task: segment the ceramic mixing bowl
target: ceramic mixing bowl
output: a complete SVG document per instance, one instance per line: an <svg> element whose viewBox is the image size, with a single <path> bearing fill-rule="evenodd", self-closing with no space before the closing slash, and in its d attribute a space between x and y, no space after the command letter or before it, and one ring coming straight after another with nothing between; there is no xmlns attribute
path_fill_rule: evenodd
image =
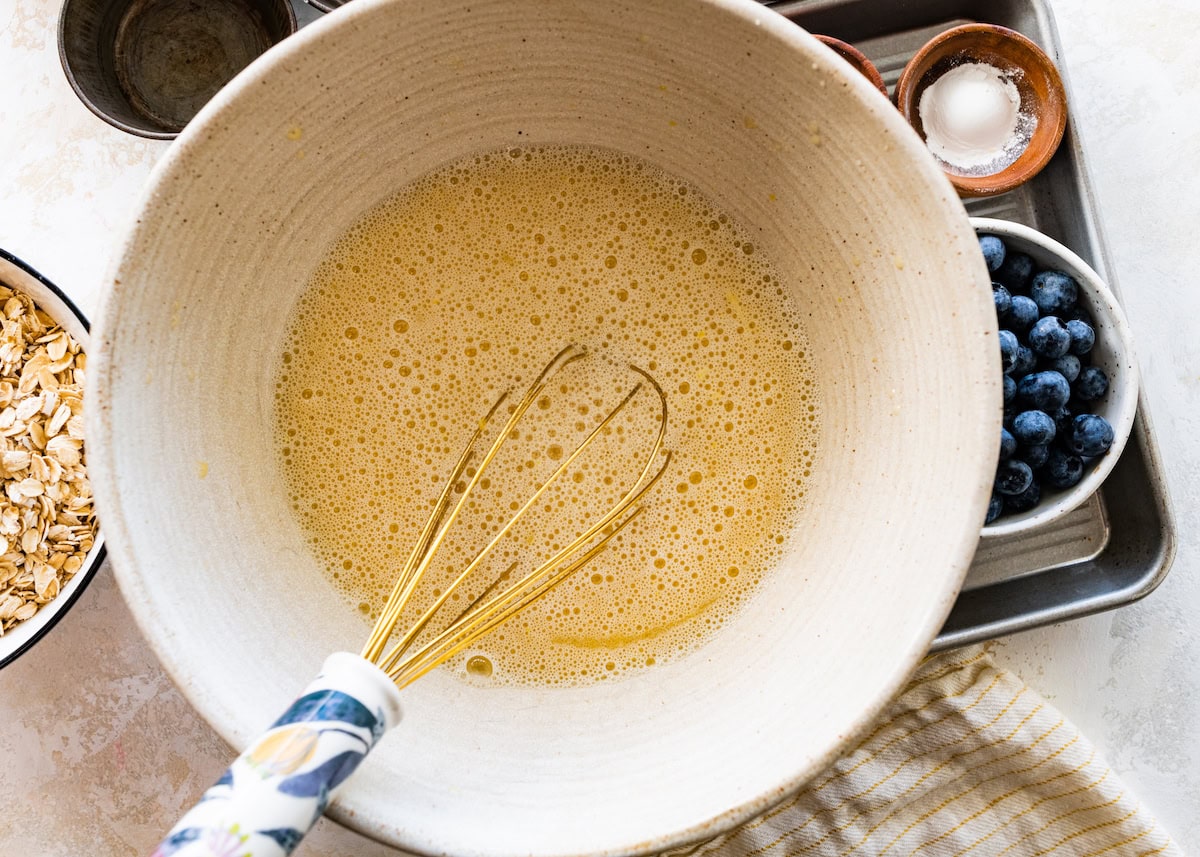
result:
<svg viewBox="0 0 1200 857"><path fill-rule="evenodd" d="M290 702L331 652L363 645L367 621L331 587L291 515L272 439L274 372L290 310L326 247L367 209L434 167L474 151L539 142L587 143L629 152L693 182L754 233L804 310L823 410L817 457L793 550L738 613L694 653L619 681L572 688L479 687L440 669L404 691L405 720L374 752L330 809L334 818L380 840L427 855L643 854L713 835L795 793L864 730L921 657L949 611L974 550L990 491L1001 414L1000 365L988 278L970 225L951 185L888 101L853 69L787 20L749 0L588 0L356 0L268 52L204 108L158 165L113 267L93 344L90 433L96 493L121 587L143 631L185 694L224 737L240 748Z"/></svg>

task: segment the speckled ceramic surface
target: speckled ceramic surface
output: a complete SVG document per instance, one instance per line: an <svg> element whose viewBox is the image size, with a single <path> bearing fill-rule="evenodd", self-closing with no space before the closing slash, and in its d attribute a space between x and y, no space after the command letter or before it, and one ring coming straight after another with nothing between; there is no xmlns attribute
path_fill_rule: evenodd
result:
<svg viewBox="0 0 1200 857"><path fill-rule="evenodd" d="M692 656L616 683L564 690L473 687L442 671L404 691L405 723L379 745L330 811L335 818L381 839L420 852L469 855L649 852L712 834L774 803L821 769L897 688L942 623L971 558L988 495L1000 417L999 359L986 273L971 229L953 190L894 109L866 80L789 23L748 0L670 2L357 0L274 49L206 107L159 164L110 276L93 349L90 436L100 506L122 589L142 629L187 697L234 745L242 746L295 696L329 653L365 640L366 623L331 590L290 517L270 438L274 362L289 309L326 245L365 209L436 165L475 150L544 141L598 144L634 153L696 183L756 233L805 308L824 405L821 445L797 549L732 623Z"/></svg>

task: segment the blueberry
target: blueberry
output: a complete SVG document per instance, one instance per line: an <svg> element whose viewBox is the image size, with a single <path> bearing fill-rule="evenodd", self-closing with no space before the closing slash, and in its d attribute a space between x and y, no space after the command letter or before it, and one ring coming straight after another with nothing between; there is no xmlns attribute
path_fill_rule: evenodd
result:
<svg viewBox="0 0 1200 857"><path fill-rule="evenodd" d="M1013 367L1010 373L1014 378L1022 378L1035 370L1037 363L1037 359L1032 350L1025 346L1019 346L1017 352Z"/></svg>
<svg viewBox="0 0 1200 857"><path fill-rule="evenodd" d="M1055 423L1057 437L1065 437L1067 433L1074 416L1072 412L1069 408L1064 406L1056 411L1049 413Z"/></svg>
<svg viewBox="0 0 1200 857"><path fill-rule="evenodd" d="M997 283L992 284L995 311L998 319L1003 319L1007 314L1011 306L1011 296L1008 290L1003 286Z"/></svg>
<svg viewBox="0 0 1200 857"><path fill-rule="evenodd" d="M1001 428L1001 440L999 458L1002 461L1011 458L1017 449L1017 442L1014 436L1008 430Z"/></svg>
<svg viewBox="0 0 1200 857"><path fill-rule="evenodd" d="M1091 414L1084 414L1075 417L1069 426L1064 442L1066 449L1085 458L1095 457L1108 451L1114 439L1113 427L1102 417Z"/></svg>
<svg viewBox="0 0 1200 857"><path fill-rule="evenodd" d="M1013 294L1026 291L1030 279L1033 273L1034 263L1031 257L1026 254L1012 251L1006 253L1004 260L995 274L993 279L1005 286Z"/></svg>
<svg viewBox="0 0 1200 857"><path fill-rule="evenodd" d="M1027 297L1019 295L1015 295L1011 297L1007 322L1009 328L1019 334L1027 332L1039 318L1039 309L1033 300Z"/></svg>
<svg viewBox="0 0 1200 857"><path fill-rule="evenodd" d="M1082 369L1074 385L1074 392L1076 397L1084 401L1094 401L1103 397L1108 390L1109 382L1107 376L1101 368L1094 366L1089 366Z"/></svg>
<svg viewBox="0 0 1200 857"><path fill-rule="evenodd" d="M1084 355L1091 351L1095 341L1095 334L1093 326L1089 322L1079 319L1068 320L1066 326L1071 338L1070 353L1079 356Z"/></svg>
<svg viewBox="0 0 1200 857"><path fill-rule="evenodd" d="M1061 271L1042 271L1034 277L1030 292L1031 297L1043 315L1063 315L1075 307L1078 296L1078 286L1070 276Z"/></svg>
<svg viewBox="0 0 1200 857"><path fill-rule="evenodd" d="M1016 381L1010 376L1006 374L1003 378L1003 400L1006 405L1014 401L1016 396Z"/></svg>
<svg viewBox="0 0 1200 857"><path fill-rule="evenodd" d="M990 500L985 521L985 525L991 523L997 519L1003 511L1004 506L1003 499L1000 495L993 493Z"/></svg>
<svg viewBox="0 0 1200 857"><path fill-rule="evenodd" d="M1006 246L1000 238L990 235L979 236L979 244L989 272L995 273L1004 262L1006 254Z"/></svg>
<svg viewBox="0 0 1200 857"><path fill-rule="evenodd" d="M1031 349L1040 356L1048 358L1058 358L1068 353L1073 341L1072 337L1066 325L1057 316L1046 316L1037 321L1029 331L1028 340Z"/></svg>
<svg viewBox="0 0 1200 857"><path fill-rule="evenodd" d="M1044 472L1044 480L1053 487L1061 490L1071 488L1080 481L1083 473L1083 462L1080 457L1055 448L1051 453Z"/></svg>
<svg viewBox="0 0 1200 857"><path fill-rule="evenodd" d="M1032 471L1028 465L1023 462L1013 459L999 463L995 479L995 491L1006 496L1018 495L1025 491L1033 481Z"/></svg>
<svg viewBox="0 0 1200 857"><path fill-rule="evenodd" d="M1050 447L1047 443L1025 447L1023 447L1017 455L1018 458L1028 464L1030 468L1035 470L1041 467L1046 463L1050 453Z"/></svg>
<svg viewBox="0 0 1200 857"><path fill-rule="evenodd" d="M1071 354L1068 354L1050 362L1047 368L1056 371L1064 377L1069 383L1073 383L1079 376L1081 369L1081 363L1079 358Z"/></svg>
<svg viewBox="0 0 1200 857"><path fill-rule="evenodd" d="M1038 410L1030 410L1019 413L1014 419L1011 432L1018 442L1025 446L1033 446L1046 444L1053 440L1056 434L1056 428L1054 420L1045 412Z"/></svg>
<svg viewBox="0 0 1200 857"><path fill-rule="evenodd" d="M999 333L999 341L1003 370L1006 375L1011 372L1015 364L1018 350L1020 347L1018 339L1016 335L1010 331L1002 329Z"/></svg>
<svg viewBox="0 0 1200 857"><path fill-rule="evenodd" d="M1065 321L1081 321L1085 323L1090 327L1095 328L1094 322L1087 310L1078 304L1075 308L1063 315Z"/></svg>
<svg viewBox="0 0 1200 857"><path fill-rule="evenodd" d="M1006 510L1016 513L1028 511L1036 507L1040 500L1040 486L1036 481L1032 481L1029 487L1023 492L1017 495L1007 496L1005 500Z"/></svg>
<svg viewBox="0 0 1200 857"><path fill-rule="evenodd" d="M1071 395L1071 386L1062 375L1055 371L1043 371L1028 375L1018 381L1017 388L1018 398L1027 404L1030 408L1050 413L1066 405Z"/></svg>

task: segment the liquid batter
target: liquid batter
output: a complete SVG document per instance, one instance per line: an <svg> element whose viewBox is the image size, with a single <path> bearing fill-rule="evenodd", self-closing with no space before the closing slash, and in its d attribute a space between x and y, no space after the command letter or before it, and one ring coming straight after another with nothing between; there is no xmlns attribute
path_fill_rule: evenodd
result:
<svg viewBox="0 0 1200 857"><path fill-rule="evenodd" d="M646 511L588 566L449 665L471 681L577 685L660 664L692 650L726 621L782 556L814 462L818 397L796 306L753 238L690 185L641 160L605 150L580 147L540 147L488 152L440 168L369 212L330 249L294 310L278 371L275 414L281 465L291 505L329 579L365 617L376 617L464 443L502 390L515 386L518 396L559 348L574 341L594 353L533 410L506 461L497 461L422 584L437 593L503 523L504 512L529 496L543 476L637 379L623 368L635 363L662 383L670 410L667 444L675 453L668 473L646 498ZM609 508L622 481L630 481L656 427L654 402L634 405L609 438L505 544L495 568L545 557Z"/></svg>

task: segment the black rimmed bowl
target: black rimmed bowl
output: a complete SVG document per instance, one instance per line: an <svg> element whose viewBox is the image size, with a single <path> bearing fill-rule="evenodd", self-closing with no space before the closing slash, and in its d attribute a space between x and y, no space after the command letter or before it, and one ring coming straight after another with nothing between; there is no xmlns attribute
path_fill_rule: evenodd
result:
<svg viewBox="0 0 1200 857"><path fill-rule="evenodd" d="M104 560L106 552L102 536L98 533L94 544L81 567L62 588L57 596L43 607L32 617L18 624L0 638L0 668L7 666L49 635L61 617L65 615L78 600ZM89 321L61 290L20 259L0 248L0 283L29 296L39 307L80 343L86 354L89 346Z"/></svg>

